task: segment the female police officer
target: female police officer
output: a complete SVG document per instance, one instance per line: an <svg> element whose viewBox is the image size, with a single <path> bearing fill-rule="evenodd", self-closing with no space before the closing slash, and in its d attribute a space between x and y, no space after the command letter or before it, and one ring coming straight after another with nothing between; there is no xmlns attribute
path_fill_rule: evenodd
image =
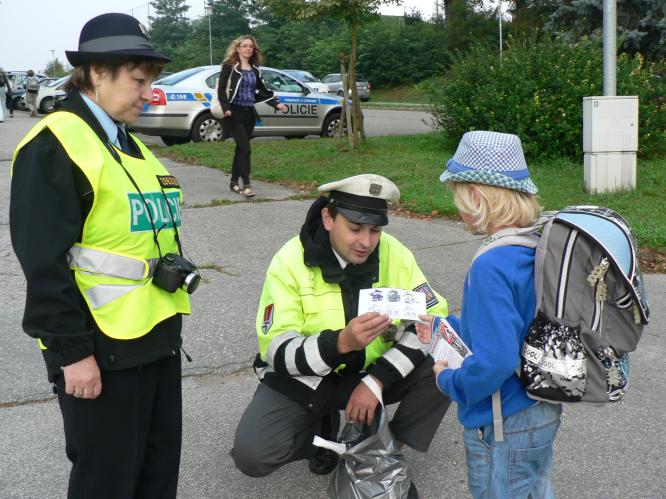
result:
<svg viewBox="0 0 666 499"><path fill-rule="evenodd" d="M182 267L165 269L167 279L176 275L176 285L156 285L158 275L180 249L179 237L181 192L176 180L135 136L127 136L123 124L134 122L151 98L151 82L169 59L153 49L140 22L126 14L105 14L88 21L81 31L78 51L67 51L68 60L75 68L70 78L68 98L62 109L39 122L18 145L13 162L10 215L12 243L28 282L23 328L28 335L37 338L47 365L49 379L54 383L64 421L67 456L72 462L68 497L156 497L163 498L176 496L181 444L181 314L190 312L188 293L179 287Z"/></svg>

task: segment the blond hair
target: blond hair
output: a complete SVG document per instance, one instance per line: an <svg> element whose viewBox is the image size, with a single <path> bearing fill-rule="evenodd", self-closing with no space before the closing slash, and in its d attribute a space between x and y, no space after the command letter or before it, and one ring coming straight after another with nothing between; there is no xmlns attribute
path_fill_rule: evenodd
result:
<svg viewBox="0 0 666 499"><path fill-rule="evenodd" d="M231 42L226 51L224 59L224 63L232 66L240 62L239 55L238 57L237 49L244 40L251 40L254 46L254 50L249 62L254 66L258 65L263 61L264 55L253 35L241 35Z"/></svg>
<svg viewBox="0 0 666 499"><path fill-rule="evenodd" d="M449 186L453 193L454 203L460 212L470 216L473 220L473 225L469 228L476 232L488 234L490 226L497 228L507 226L523 228L534 224L538 218L542 208L539 204L537 196L524 192L490 185L464 182L449 182ZM470 188L472 184L478 193L478 199Z"/></svg>

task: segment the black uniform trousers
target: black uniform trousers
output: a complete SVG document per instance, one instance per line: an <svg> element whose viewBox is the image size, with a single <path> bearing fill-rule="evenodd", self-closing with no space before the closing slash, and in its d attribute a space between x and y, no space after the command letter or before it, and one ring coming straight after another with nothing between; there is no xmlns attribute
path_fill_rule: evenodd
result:
<svg viewBox="0 0 666 499"><path fill-rule="evenodd" d="M118 371L102 371L102 394L96 399L81 399L65 393L64 375L56 377L59 404L63 416L67 456L73 464L69 482L68 499L176 498L181 448L182 426L181 362L178 354L142 366Z"/></svg>
<svg viewBox="0 0 666 499"><path fill-rule="evenodd" d="M329 406L317 413L309 411L301 404L262 383L258 387L253 398L243 414L236 430L234 444L231 454L238 469L248 476L255 477L266 476L283 465L293 461L313 457L317 448L312 445L313 437L319 433L323 418L333 410L341 410L345 408L351 394L364 375L360 373L356 375L339 376ZM395 383L382 392L385 405L401 402L389 425L395 437L417 451L426 452L451 402L435 385L432 357L428 357L405 378Z"/></svg>
<svg viewBox="0 0 666 499"><path fill-rule="evenodd" d="M254 106L250 107L236 106L232 104L231 109L232 115L224 119L223 123L227 133L235 140L235 149L231 175L231 184L238 183L240 178L243 182L243 186L250 187L251 153L250 142L255 125L257 116Z"/></svg>

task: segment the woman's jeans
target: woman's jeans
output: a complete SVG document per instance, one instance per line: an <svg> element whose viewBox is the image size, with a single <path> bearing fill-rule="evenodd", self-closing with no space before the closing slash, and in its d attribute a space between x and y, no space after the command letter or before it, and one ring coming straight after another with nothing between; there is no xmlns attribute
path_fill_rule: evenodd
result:
<svg viewBox="0 0 666 499"><path fill-rule="evenodd" d="M478 428L464 428L464 440L467 457L469 490L475 499L519 499L523 498L544 499L554 498L549 477L553 460L553 452L552 445L559 427L562 408L561 404L552 404L545 402L540 402L504 419L504 441L495 443L493 424Z"/></svg>
<svg viewBox="0 0 666 499"><path fill-rule="evenodd" d="M257 117L254 107L243 107L231 105L232 116L224 119L224 123L230 136L234 139L236 145L232 167L231 178L231 184L239 183L239 177L243 182L244 187L250 187L250 172L251 174L250 159L251 155L250 142Z"/></svg>

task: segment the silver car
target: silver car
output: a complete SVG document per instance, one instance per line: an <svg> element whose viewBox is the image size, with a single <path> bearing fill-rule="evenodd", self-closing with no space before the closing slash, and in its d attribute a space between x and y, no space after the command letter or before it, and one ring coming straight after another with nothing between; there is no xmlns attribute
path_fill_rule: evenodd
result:
<svg viewBox="0 0 666 499"><path fill-rule="evenodd" d="M210 113L211 98L216 88L220 73L220 66L202 66L181 71L156 81L153 85L153 101L145 106L143 112L132 128L143 134L160 136L166 145L170 145L195 141L219 141L225 139L221 122ZM273 89L280 101L288 106L288 111L279 111L264 103L256 105L258 119L254 132L254 136L270 136L303 137L310 135L333 136L339 125L342 100L334 96L311 92L308 88L290 76L278 70L265 67L261 69L263 79L269 89Z"/></svg>
<svg viewBox="0 0 666 499"><path fill-rule="evenodd" d="M327 85L307 71L300 70L282 69L282 73L283 72L295 78L306 85L308 87L314 92L325 93L329 93L329 89Z"/></svg>
<svg viewBox="0 0 666 499"><path fill-rule="evenodd" d="M322 82L326 84L329 88L329 92L337 95L342 98L343 94L343 87L340 73L335 73L333 74L329 74L322 78ZM371 85L363 74L357 72L356 77L356 84L359 97L362 101L368 101L370 98L370 93Z"/></svg>

